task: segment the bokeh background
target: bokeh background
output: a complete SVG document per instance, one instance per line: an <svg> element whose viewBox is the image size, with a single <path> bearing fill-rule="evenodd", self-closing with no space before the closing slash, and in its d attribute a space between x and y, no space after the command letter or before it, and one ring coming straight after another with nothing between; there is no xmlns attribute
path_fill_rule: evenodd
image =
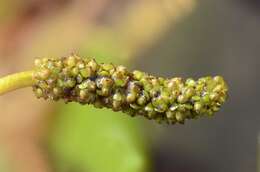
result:
<svg viewBox="0 0 260 172"><path fill-rule="evenodd" d="M260 52L260 4L258 0L138 0L0 0L0 76L29 69L33 66L33 60L37 57L58 57L68 55L72 52L88 57L95 57L100 62L112 62L116 64L123 64L132 70L137 69L159 76L169 77L176 76L196 78L207 75L223 75L230 86L230 92L229 100L215 117L189 121L184 125L177 125L171 126L158 124L141 118L131 118L123 114L112 112L108 110L98 110L88 106L83 106L71 103L67 105L39 100L34 97L30 88L22 89L0 97L0 172L7 172L191 172L232 172L247 172L260 171L260 121L259 112L260 82L259 78Z"/></svg>

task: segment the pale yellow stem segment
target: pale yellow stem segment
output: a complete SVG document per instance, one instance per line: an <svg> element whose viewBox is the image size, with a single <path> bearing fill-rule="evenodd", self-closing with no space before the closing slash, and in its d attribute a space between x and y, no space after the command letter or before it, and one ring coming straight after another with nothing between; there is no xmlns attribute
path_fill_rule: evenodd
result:
<svg viewBox="0 0 260 172"><path fill-rule="evenodd" d="M27 71L23 72L17 73L9 75L8 75L4 77L0 78L0 95L2 95L8 92L21 88L32 86L34 82L33 79L32 74L33 76L33 71Z"/></svg>

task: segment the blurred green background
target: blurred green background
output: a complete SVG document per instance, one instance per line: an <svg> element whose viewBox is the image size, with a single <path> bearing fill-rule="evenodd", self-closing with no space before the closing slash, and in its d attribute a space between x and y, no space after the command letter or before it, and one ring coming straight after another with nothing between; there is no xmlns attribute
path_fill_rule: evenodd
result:
<svg viewBox="0 0 260 172"><path fill-rule="evenodd" d="M73 52L86 57L95 57L98 62L111 62L115 64L123 64L131 70L138 69L158 76L169 77L175 76L196 78L207 75L224 75L230 87L230 99L221 111L213 118L190 121L184 126L180 125L171 126L158 124L141 118L131 118L123 114L104 109L95 109L91 106L83 106L72 103L66 105L62 102L56 103L39 100L34 97L30 88L13 92L0 97L0 171L7 172L146 172L192 172L201 171L220 172L233 171L240 172L257 170L257 138L260 120L257 108L260 82L259 77L260 17L259 4L258 0L220 0L216 1L194 0L89 0L27 0L23 1L15 0L0 0L0 76L29 69L33 66L33 60L37 57L56 57L65 56Z"/></svg>

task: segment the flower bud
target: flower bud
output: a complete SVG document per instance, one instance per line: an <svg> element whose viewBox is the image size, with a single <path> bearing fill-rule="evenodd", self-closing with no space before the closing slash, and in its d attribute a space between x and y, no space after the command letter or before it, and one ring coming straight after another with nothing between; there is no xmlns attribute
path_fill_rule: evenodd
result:
<svg viewBox="0 0 260 172"><path fill-rule="evenodd" d="M40 59L35 60L36 69L33 78L36 81L32 88L37 98L56 100L62 99L66 102L77 102L83 104L92 104L98 108L106 107L116 111L122 111L132 116L143 116L149 119L170 124L178 123L183 124L186 119L195 119L201 116L211 116L220 109L221 105L226 101L227 95L227 86L223 78L219 76L213 77L205 77L201 78L196 81L190 78L186 80L178 77L167 79L169 78L156 77L140 71L129 72L125 66L115 66L112 64L99 64L93 59L85 58L81 58L73 54L72 56L60 58Z"/></svg>

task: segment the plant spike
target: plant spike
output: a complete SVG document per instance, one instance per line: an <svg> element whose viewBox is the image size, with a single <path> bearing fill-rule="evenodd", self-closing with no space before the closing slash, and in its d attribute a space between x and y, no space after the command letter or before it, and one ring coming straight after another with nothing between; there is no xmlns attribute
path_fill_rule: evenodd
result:
<svg viewBox="0 0 260 172"><path fill-rule="evenodd" d="M190 78L185 80L179 77L168 79L160 77L156 77L140 71L129 72L123 65L116 66L112 64L98 63L93 58L83 58L73 55L68 57L58 58L50 58L36 59L35 64L36 68L33 77L34 82L33 89L35 95L39 98L58 100L62 99L66 102L78 102L82 104L92 104L98 108L110 108L115 111L121 111L132 116L143 116L149 119L153 119L159 122L165 122L170 124L179 123L183 124L186 119L193 119L202 116L212 116L214 112L218 111L227 98L227 85L221 76L209 77L205 77L201 78L196 81Z"/></svg>

